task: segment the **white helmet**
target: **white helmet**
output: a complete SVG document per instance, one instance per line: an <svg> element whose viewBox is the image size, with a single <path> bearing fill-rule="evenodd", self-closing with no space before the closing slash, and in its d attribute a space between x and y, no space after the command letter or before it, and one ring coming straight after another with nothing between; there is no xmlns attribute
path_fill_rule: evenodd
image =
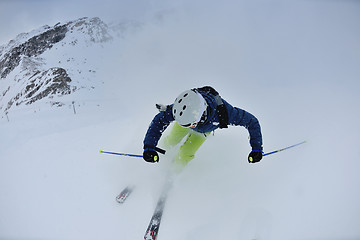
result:
<svg viewBox="0 0 360 240"><path fill-rule="evenodd" d="M181 93L175 100L172 111L174 117L177 123L184 127L195 127L200 121L202 116L206 110L207 104L205 100L202 95L195 90L188 90Z"/></svg>

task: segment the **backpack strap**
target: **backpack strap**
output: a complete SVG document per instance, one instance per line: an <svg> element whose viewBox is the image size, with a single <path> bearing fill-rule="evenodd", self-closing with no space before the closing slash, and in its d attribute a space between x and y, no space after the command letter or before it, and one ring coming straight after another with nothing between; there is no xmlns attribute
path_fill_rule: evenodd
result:
<svg viewBox="0 0 360 240"><path fill-rule="evenodd" d="M216 111L218 115L219 119L219 128L228 128L229 122L228 113L225 105L222 99L217 91L213 88L209 86L203 86L205 87L197 88L198 91L202 91L209 94L213 95L215 99L216 105Z"/></svg>

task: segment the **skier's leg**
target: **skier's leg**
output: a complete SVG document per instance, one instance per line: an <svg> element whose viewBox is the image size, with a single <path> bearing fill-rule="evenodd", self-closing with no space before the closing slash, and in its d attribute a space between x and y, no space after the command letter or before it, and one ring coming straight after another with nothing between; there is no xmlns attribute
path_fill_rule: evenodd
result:
<svg viewBox="0 0 360 240"><path fill-rule="evenodd" d="M190 129L188 128L181 127L178 123L175 122L169 134L164 138L163 142L166 149L169 148L170 148L176 145L189 133Z"/></svg>
<svg viewBox="0 0 360 240"><path fill-rule="evenodd" d="M190 161L195 157L196 152L204 142L209 134L210 133L199 133L192 131L191 131L183 145L181 146L179 152L175 158L174 163L175 168L179 168L181 169Z"/></svg>

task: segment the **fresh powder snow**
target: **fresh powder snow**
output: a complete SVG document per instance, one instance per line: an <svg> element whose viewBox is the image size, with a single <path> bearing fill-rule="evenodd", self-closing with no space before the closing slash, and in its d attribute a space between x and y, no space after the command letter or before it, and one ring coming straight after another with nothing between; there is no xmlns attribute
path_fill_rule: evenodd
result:
<svg viewBox="0 0 360 240"><path fill-rule="evenodd" d="M260 4L243 2L228 6L213 3L191 4L185 1L183 6L163 12L151 21L137 24L114 25L106 24L99 18L74 19L71 23L64 21L72 31L40 55L22 58L21 63L5 78L0 79L0 239L53 239L74 240L121 239L126 240L143 239L176 149L169 150L165 156L161 155L159 164L150 164L139 158L100 154L99 150L142 154L142 142L150 122L157 112L156 103L171 104L179 93L192 87L213 86L226 101L255 115L261 123L265 153L306 140L307 144L265 157L259 164L249 164L246 159L251 150L246 128L232 126L217 131L209 137L186 168L176 176L165 207L158 240L196 240L201 239L256 240L269 240L360 239L360 199L360 165L359 136L360 98L358 93L360 52L358 46L360 40L358 6L355 2L318 1L265 3ZM32 79L29 71L46 71L56 67L65 69L72 82L68 82L70 94L54 93L29 104L25 89ZM14 41L1 47L1 57L16 45L22 43L54 26L47 26L19 35ZM122 205L114 198L128 185L136 185L135 189ZM77 25L78 21L89 22L95 25ZM36 84L52 77L44 75ZM41 93L46 90L46 84L38 89ZM6 109L10 100L15 104ZM93 36L96 31L103 34Z"/></svg>

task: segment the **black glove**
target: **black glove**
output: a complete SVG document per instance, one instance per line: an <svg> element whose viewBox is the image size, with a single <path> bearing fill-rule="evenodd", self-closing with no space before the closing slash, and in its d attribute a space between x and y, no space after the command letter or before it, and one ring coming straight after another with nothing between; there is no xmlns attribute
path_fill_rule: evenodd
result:
<svg viewBox="0 0 360 240"><path fill-rule="evenodd" d="M149 162L154 163L159 161L159 157L158 154L153 147L145 146L144 145L143 159L147 162Z"/></svg>
<svg viewBox="0 0 360 240"><path fill-rule="evenodd" d="M252 150L249 155L248 158L248 162L251 163L255 163L259 162L262 158L263 157L262 152L261 150Z"/></svg>

